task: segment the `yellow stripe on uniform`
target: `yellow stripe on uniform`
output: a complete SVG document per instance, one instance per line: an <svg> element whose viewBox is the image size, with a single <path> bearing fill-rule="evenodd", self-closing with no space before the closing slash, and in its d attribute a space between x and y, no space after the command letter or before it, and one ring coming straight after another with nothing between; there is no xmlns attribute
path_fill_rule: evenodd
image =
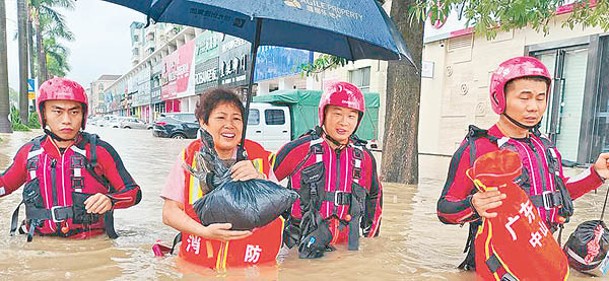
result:
<svg viewBox="0 0 609 281"><path fill-rule="evenodd" d="M252 160L251 161L256 169L261 173L264 173L263 167L263 163L261 158L257 158Z"/></svg>
<svg viewBox="0 0 609 281"><path fill-rule="evenodd" d="M269 153L269 158L268 160L270 164L271 169L275 166L276 156L276 154L275 153L271 153L270 155Z"/></svg>
<svg viewBox="0 0 609 281"><path fill-rule="evenodd" d="M228 254L230 241L226 241L225 244L224 255L222 263L222 267L223 271L226 271L227 261Z"/></svg>
<svg viewBox="0 0 609 281"><path fill-rule="evenodd" d="M218 270L220 270L221 266L221 262L223 257L223 253L224 247L223 248L224 242L221 242L220 245L218 252L216 263L215 269Z"/></svg>
<svg viewBox="0 0 609 281"><path fill-rule="evenodd" d="M199 180L195 177L189 173L186 174L189 178L189 185L190 183L189 192L189 204L194 204L195 201L201 197L202 197L202 192L200 188L198 188L199 184ZM195 170L196 170L196 166L197 162L196 157L193 159L191 167Z"/></svg>

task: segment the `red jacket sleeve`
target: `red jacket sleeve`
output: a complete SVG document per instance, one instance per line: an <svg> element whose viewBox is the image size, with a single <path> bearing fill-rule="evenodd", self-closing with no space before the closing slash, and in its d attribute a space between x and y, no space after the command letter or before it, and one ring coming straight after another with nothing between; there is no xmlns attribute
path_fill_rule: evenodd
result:
<svg viewBox="0 0 609 281"><path fill-rule="evenodd" d="M600 187L604 182L604 181L596 171L595 171L593 165L578 175L568 178L563 178L567 189L573 200L577 199L587 193Z"/></svg>
<svg viewBox="0 0 609 281"><path fill-rule="evenodd" d="M563 181L573 201L587 193L600 187L604 182L600 175L594 170L594 166L590 166L590 167L579 174L571 177L565 177L563 171L561 164L559 174ZM555 150L557 154L558 158L558 163L562 163L562 158L559 152Z"/></svg>
<svg viewBox="0 0 609 281"><path fill-rule="evenodd" d="M307 136L290 142L281 147L277 153L273 162L273 171L278 181L280 181L291 175L299 164L303 161L305 161L309 151L309 147L308 143L312 140L312 136Z"/></svg>
<svg viewBox="0 0 609 281"><path fill-rule="evenodd" d="M364 236L369 237L374 237L379 235L380 231L382 212L383 193L381 181L379 179L377 171L376 162L372 154L366 150L370 160L369 164L371 170L369 184L369 193L366 197L364 218L362 220L362 227Z"/></svg>
<svg viewBox="0 0 609 281"><path fill-rule="evenodd" d="M437 215L441 222L448 224L460 224L480 219L471 204L471 196L475 190L474 183L466 176L466 172L470 167L470 150L467 142L463 142L460 148L456 151L451 160L447 178L441 195L437 204Z"/></svg>
<svg viewBox="0 0 609 281"><path fill-rule="evenodd" d="M112 199L114 208L118 209L127 208L139 203L141 199L141 191L139 186L135 182L129 172L126 170L120 157L113 147L107 143L100 140L98 144L97 151L98 162L101 167L101 173L109 182L113 189L108 195Z"/></svg>
<svg viewBox="0 0 609 281"><path fill-rule="evenodd" d="M27 179L27 157L32 145L33 144L29 143L20 148L14 158L12 163L0 176L0 197L2 197L10 194L21 187L25 183Z"/></svg>

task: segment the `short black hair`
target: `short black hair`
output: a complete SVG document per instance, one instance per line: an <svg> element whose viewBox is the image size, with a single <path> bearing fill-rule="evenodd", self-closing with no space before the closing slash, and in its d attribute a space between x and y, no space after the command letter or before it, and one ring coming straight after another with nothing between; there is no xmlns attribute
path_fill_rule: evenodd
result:
<svg viewBox="0 0 609 281"><path fill-rule="evenodd" d="M224 88L211 88L200 95L200 99L197 103L195 111L195 115L198 120L203 120L203 124L207 124L209 119L210 114L219 104L226 103L232 104L238 108L243 118L245 109L241 100L239 96L232 90Z"/></svg>

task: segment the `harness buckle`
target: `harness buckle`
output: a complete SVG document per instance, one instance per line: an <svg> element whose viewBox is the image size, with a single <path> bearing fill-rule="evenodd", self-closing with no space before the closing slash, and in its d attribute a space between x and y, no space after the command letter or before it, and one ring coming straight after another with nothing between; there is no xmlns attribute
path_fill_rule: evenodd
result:
<svg viewBox="0 0 609 281"><path fill-rule="evenodd" d="M52 207L51 208L51 220L54 222L61 222L67 220L70 215L65 213L59 213L60 211L65 210L66 207L62 206L54 206Z"/></svg>
<svg viewBox="0 0 609 281"><path fill-rule="evenodd" d="M57 211L60 208L62 208L62 206L53 206L52 208L51 206L50 212L52 221L56 223L62 222L62 220L57 219L56 209Z"/></svg>
<svg viewBox="0 0 609 281"><path fill-rule="evenodd" d="M334 205L337 206L343 205L347 205L350 203L348 198L349 198L350 193L338 191L337 190L334 194Z"/></svg>
<svg viewBox="0 0 609 281"><path fill-rule="evenodd" d="M551 191L544 191L542 194L543 205L545 210L550 210L555 206L554 202L553 193L555 192Z"/></svg>

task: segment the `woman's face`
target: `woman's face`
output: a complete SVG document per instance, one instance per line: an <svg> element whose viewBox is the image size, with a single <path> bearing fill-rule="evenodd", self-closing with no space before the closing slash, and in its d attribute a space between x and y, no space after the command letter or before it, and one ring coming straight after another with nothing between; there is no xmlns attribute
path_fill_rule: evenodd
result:
<svg viewBox="0 0 609 281"><path fill-rule="evenodd" d="M234 104L226 102L217 104L210 114L206 125L203 120L200 120L201 126L212 135L214 142L216 151L231 151L236 148L240 141L242 136L243 122L243 117L240 110Z"/></svg>

